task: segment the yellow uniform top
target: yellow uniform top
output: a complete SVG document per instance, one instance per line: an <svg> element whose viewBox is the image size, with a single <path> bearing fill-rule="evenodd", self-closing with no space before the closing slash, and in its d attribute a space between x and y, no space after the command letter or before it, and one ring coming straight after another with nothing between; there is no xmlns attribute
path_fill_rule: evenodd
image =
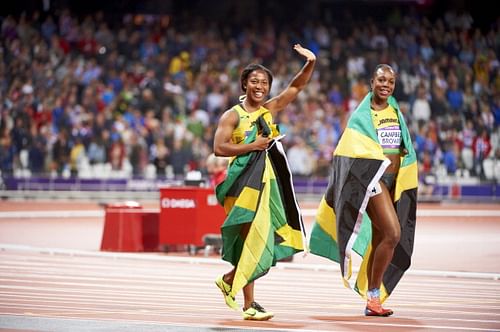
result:
<svg viewBox="0 0 500 332"><path fill-rule="evenodd" d="M261 106L258 110L250 113L245 110L242 106L238 104L231 108L238 113L239 119L237 127L233 131L231 138L231 142L237 144L244 144L245 139L251 132L256 121L259 116L263 115L265 120L272 132L270 137L274 137L278 135L276 127L273 123L272 115L267 109Z"/></svg>
<svg viewBox="0 0 500 332"><path fill-rule="evenodd" d="M371 110L372 119L375 129L376 129L379 142L383 149L384 154L400 154L401 136L401 130L397 113L395 109L389 105L385 109L377 111Z"/></svg>

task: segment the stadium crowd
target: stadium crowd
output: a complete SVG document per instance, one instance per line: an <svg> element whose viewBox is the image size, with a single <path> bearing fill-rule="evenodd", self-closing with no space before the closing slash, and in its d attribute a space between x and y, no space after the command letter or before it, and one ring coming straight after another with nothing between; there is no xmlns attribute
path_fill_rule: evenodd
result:
<svg viewBox="0 0 500 332"><path fill-rule="evenodd" d="M433 20L412 10L403 11L396 8L377 20L367 17L362 24L356 24L352 13L345 13L340 26L332 20L310 20L301 25L274 24L270 17L260 18L259 24L245 25L215 23L203 17L127 14L109 21L102 11L80 17L68 10L7 15L1 18L0 73L0 163L2 176L128 177L167 178L184 177L189 170L206 171L205 162L212 151L214 129L221 114L239 99L239 71L248 63L259 62L269 67L274 75L272 93L282 88L301 64L301 59L291 51L291 45L298 42L316 53L318 61L312 81L295 102L278 119L292 171L298 177L327 177L334 150L349 114L368 91L371 72L377 63L390 63L398 72L398 84L395 95L407 120L418 155L422 182L431 183L434 177L448 176L475 177L482 180L494 180L500 173L500 124L500 18L484 29L479 29L470 13L450 10Z"/></svg>

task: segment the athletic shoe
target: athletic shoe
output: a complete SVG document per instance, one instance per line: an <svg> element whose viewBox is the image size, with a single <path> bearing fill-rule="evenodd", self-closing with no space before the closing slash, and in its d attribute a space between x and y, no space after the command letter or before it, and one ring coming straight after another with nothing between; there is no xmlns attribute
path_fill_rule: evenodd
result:
<svg viewBox="0 0 500 332"><path fill-rule="evenodd" d="M223 280L223 275L220 275L215 281L216 286L220 289L224 297L225 302L228 307L234 310L239 310L239 306L234 297L230 294L232 286L227 283Z"/></svg>
<svg viewBox="0 0 500 332"><path fill-rule="evenodd" d="M274 314L270 312L266 312L264 308L256 302L252 302L250 307L247 309L243 311L243 316L244 320L250 320L265 321L271 319L274 315Z"/></svg>
<svg viewBox="0 0 500 332"><path fill-rule="evenodd" d="M367 303L367 305L365 309L365 316L380 316L385 317L389 316L393 314L393 311L390 309L384 309L382 306L378 297L374 297L372 298L368 298Z"/></svg>

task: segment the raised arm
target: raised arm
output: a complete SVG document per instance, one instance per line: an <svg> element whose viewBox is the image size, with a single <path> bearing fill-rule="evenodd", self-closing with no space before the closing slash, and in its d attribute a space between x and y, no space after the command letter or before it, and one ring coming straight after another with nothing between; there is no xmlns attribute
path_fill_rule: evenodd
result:
<svg viewBox="0 0 500 332"><path fill-rule="evenodd" d="M315 54L311 51L303 47L299 44L294 44L294 50L301 55L306 58L306 62L301 69L295 76L284 90L278 95L272 98L263 105L274 114L282 110L297 97L298 93L305 87L311 78L316 60Z"/></svg>

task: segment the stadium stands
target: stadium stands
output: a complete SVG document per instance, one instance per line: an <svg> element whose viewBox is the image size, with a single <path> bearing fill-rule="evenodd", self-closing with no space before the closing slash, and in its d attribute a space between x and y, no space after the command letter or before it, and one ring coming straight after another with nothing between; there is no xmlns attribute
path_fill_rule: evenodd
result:
<svg viewBox="0 0 500 332"><path fill-rule="evenodd" d="M0 95L0 167L4 184L11 178L53 178L110 179L130 178L157 179L182 179L189 171L198 170L206 174L205 160L212 151L213 131L219 116L237 101L240 93L238 80L240 69L249 62L261 62L271 68L275 77L272 92L289 80L289 76L300 63L290 48L294 42L300 42L316 52L319 59L317 69L310 85L278 120L286 136L283 141L287 149L309 156L313 163L295 175L298 180L320 181L326 177L331 156L349 113L368 89L370 70L379 62L391 63L397 70L400 77L396 93L409 124L420 160L426 152L433 158L425 174L436 176L437 184L494 184L500 181L500 62L500 20L480 21L469 12L448 8L440 15L426 15L430 11L444 8L408 6L409 10L379 4L385 15L374 17L343 8L342 18L329 7L306 11L303 23L278 16L272 22L265 14L258 25L236 15L242 9L234 8L235 18L213 22L200 11L187 15L175 12L175 7L165 9L168 13L151 14L99 11L81 15L63 7L1 16Z"/></svg>

